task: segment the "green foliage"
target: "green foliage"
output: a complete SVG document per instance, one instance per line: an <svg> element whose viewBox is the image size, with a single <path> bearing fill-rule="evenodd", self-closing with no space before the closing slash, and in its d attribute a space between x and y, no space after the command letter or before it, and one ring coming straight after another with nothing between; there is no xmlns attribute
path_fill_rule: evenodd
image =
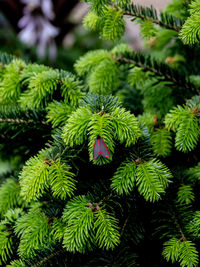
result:
<svg viewBox="0 0 200 267"><path fill-rule="evenodd" d="M20 255L28 255L30 254L32 249L36 249L45 244L49 244L48 243L51 238L49 234L50 230L50 227L48 223L48 219L38 206L34 206L28 213L19 218L16 222L15 229L15 233L20 237L20 241L18 251Z"/></svg>
<svg viewBox="0 0 200 267"><path fill-rule="evenodd" d="M177 195L178 195L178 200L180 203L184 203L189 204L194 201L194 195L192 187L189 185L183 185L179 187Z"/></svg>
<svg viewBox="0 0 200 267"><path fill-rule="evenodd" d="M161 116L165 115L173 106L174 103L172 95L172 87L171 89L172 84L171 82L161 81L163 80L160 81L156 79L150 79L145 82L145 83L141 89L142 93L144 96L143 102L144 110L147 112L152 112L152 110L157 114Z"/></svg>
<svg viewBox="0 0 200 267"><path fill-rule="evenodd" d="M149 7L143 7L139 5L135 5L134 3L128 3L125 5L123 5L123 10L124 14L133 17L133 20L137 20L135 19L140 18L145 21L145 20L150 21L161 26L165 28L172 29L176 31L179 31L181 26L183 23L181 19L174 17L167 13L166 12L158 14L156 10L153 6Z"/></svg>
<svg viewBox="0 0 200 267"><path fill-rule="evenodd" d="M122 193L129 194L131 190L132 192L135 185L136 184L138 188L139 193L148 201L155 202L161 198L161 194L165 193L165 189L166 189L172 177L172 176L168 168L164 164L157 160L153 159L146 162L141 162L137 159L135 162L131 161L124 162L117 170L112 180L111 188L119 194L124 194Z"/></svg>
<svg viewBox="0 0 200 267"><path fill-rule="evenodd" d="M114 46L115 47L111 50L111 54L114 56L118 55L120 53L126 53L126 52L130 53L132 52L131 48L128 44L121 42L123 43L120 43Z"/></svg>
<svg viewBox="0 0 200 267"><path fill-rule="evenodd" d="M196 111L200 110L200 96L198 95L193 96L190 100L189 98L186 102L186 105L195 112L198 112ZM197 81L194 81L198 84L198 76L195 76L197 79L194 79Z"/></svg>
<svg viewBox="0 0 200 267"><path fill-rule="evenodd" d="M172 260L172 263L176 262L178 260L181 246L181 242L180 240L176 238L173 238L168 241L164 243L164 247L165 246L163 251L163 255L166 259L168 261Z"/></svg>
<svg viewBox="0 0 200 267"><path fill-rule="evenodd" d="M74 66L76 71L78 74L78 75L82 76L88 73L89 73L104 60L106 59L110 59L110 54L109 52L105 50L100 49L98 50L90 51L83 56L76 62Z"/></svg>
<svg viewBox="0 0 200 267"><path fill-rule="evenodd" d="M163 244L165 245L163 252L163 256L166 258L167 261L171 260L172 262L173 263L177 261L179 261L181 267L192 266L190 267L197 266L198 262L198 253L194 245L191 241L187 240L180 241L180 239L173 238Z"/></svg>
<svg viewBox="0 0 200 267"><path fill-rule="evenodd" d="M110 113L116 109L114 108L121 107L121 102L120 104L117 98L111 95L109 96L97 95L89 93L86 97L82 99L81 105L90 109L92 113L96 113L103 114L104 112L106 113Z"/></svg>
<svg viewBox="0 0 200 267"><path fill-rule="evenodd" d="M107 249L112 249L119 244L119 229L117 224L117 220L103 208L96 207L96 211L92 204L87 199L85 196L78 196L68 202L62 216L63 220L66 225L64 231L63 245L68 251L73 252L77 251L83 253L87 249L91 249L92 244L97 244L101 248Z"/></svg>
<svg viewBox="0 0 200 267"><path fill-rule="evenodd" d="M29 64L24 67L21 72L20 79L23 85L28 85L32 78L36 75L43 72L44 71L48 71L51 69L47 66L43 65L40 65L35 63L33 64Z"/></svg>
<svg viewBox="0 0 200 267"><path fill-rule="evenodd" d="M197 42L199 42L200 30L200 25L199 21L200 13L200 1L198 0L194 1L190 4L190 12L191 16L187 18L187 19L182 28L180 34L180 36L184 44L193 44Z"/></svg>
<svg viewBox="0 0 200 267"><path fill-rule="evenodd" d="M55 218L51 227L51 234L54 238L54 239L59 241L60 242L62 241L64 234L65 225L63 221L61 219Z"/></svg>
<svg viewBox="0 0 200 267"><path fill-rule="evenodd" d="M49 169L50 184L52 192L54 197L58 197L62 199L66 199L66 195L67 196L71 197L75 188L75 180L73 179L74 175L70 170L71 169L70 166L63 162L62 163L60 159L56 159L58 160L53 161L50 166Z"/></svg>
<svg viewBox="0 0 200 267"><path fill-rule="evenodd" d="M7 211L8 212L4 215L4 219L0 222L0 263L3 267L3 263L6 263L10 257L14 254L16 245L15 246L16 240L15 242L16 238L13 234L13 222L15 222L18 217L22 215L22 213L21 209L17 209L13 210L11 209Z"/></svg>
<svg viewBox="0 0 200 267"><path fill-rule="evenodd" d="M128 84L130 84L130 86L138 85L138 87L141 86L143 86L145 81L148 76L148 73L144 72L142 68L136 66L134 67L129 70L129 75L128 73L127 80Z"/></svg>
<svg viewBox="0 0 200 267"><path fill-rule="evenodd" d="M188 226L188 230L192 235L195 238L199 239L200 237L200 211L196 211L194 214L193 218L190 222Z"/></svg>
<svg viewBox="0 0 200 267"><path fill-rule="evenodd" d="M157 32L154 38L154 39L149 40L150 43L149 44L150 48L154 48L153 49L162 51L162 49L165 49L167 45L170 45L170 42L173 42L173 40L177 39L178 34L176 33L178 32L168 29L163 29L159 31L157 31ZM152 44L151 42L152 40ZM183 58L182 59L183 61Z"/></svg>
<svg viewBox="0 0 200 267"><path fill-rule="evenodd" d="M10 267L27 267L23 262L22 260L13 260L15 261L11 261L9 265L6 266Z"/></svg>
<svg viewBox="0 0 200 267"><path fill-rule="evenodd" d="M135 53L127 44L120 43L108 51L102 49L88 52L77 61L74 66L76 72L83 80L64 70L57 70L44 65L32 64L4 55L0 55L0 158L11 161L9 173L0 174L1 183L0 190L0 265L15 266L123 266L164 265L163 260L160 256L161 239L165 239L163 255L170 265L191 266L198 266L199 230L200 223L198 194L199 190L200 169L198 145L199 141L200 87L198 55L200 50L197 44L194 48L185 46L177 36L183 24L182 19L186 20L183 30L197 18L200 11L198 1L192 1L189 18L188 8L190 0L173 0L164 12L159 13L152 7L137 6L129 0L86 0L91 7L83 22L85 26L99 32L100 37L112 41L119 40L124 33L125 25L124 16L141 25L141 34L149 50ZM95 159L93 153L95 142L100 136L110 153L107 158L101 155ZM191 41L198 41L198 21L195 21L194 27L184 35ZM164 157L163 163L155 157ZM120 96L121 104L115 97ZM174 142L176 150L171 148Z"/></svg>
<svg viewBox="0 0 200 267"><path fill-rule="evenodd" d="M98 30L100 33L103 39L111 41L120 40L124 33L125 29L125 22L123 18L123 12L119 9L112 8L104 5L100 3L102 1L93 1L93 3L91 6L91 10L86 16L83 21L84 25L86 28L90 28L93 30ZM100 5L102 8L100 12L99 13L99 9ZM93 8L95 4L99 7L97 8L98 7Z"/></svg>
<svg viewBox="0 0 200 267"><path fill-rule="evenodd" d="M56 127L65 125L70 114L74 111L74 107L65 102L52 101L47 107L47 122L51 122L52 123L52 127Z"/></svg>
<svg viewBox="0 0 200 267"><path fill-rule="evenodd" d="M199 135L199 123L197 118L197 114L189 109L189 108L185 106L183 107L179 106L174 108L166 115L165 122L167 128L172 130L176 132L175 145L178 150L185 152L193 150L196 146L198 141Z"/></svg>
<svg viewBox="0 0 200 267"><path fill-rule="evenodd" d="M72 147L75 145L79 145L83 143L86 139L86 135L88 132L89 140L89 148L90 160L97 164L102 164L107 163L112 160L112 156L114 152L115 139L120 141L120 143L125 143L126 147L136 143L137 139L141 136L141 131L137 120L134 115L127 111L123 108L117 107L113 109L112 105L116 105L119 106L119 104L115 103L115 99L110 99L111 102L104 102L105 97L97 97L96 100L94 96L89 103L85 106L78 109L72 113L63 129L62 137L66 144ZM110 158L97 157L99 158L93 160L93 149L95 141L98 136L102 138L106 145L110 154ZM86 101L90 101L89 99L86 98ZM90 112L94 110L94 113Z"/></svg>
<svg viewBox="0 0 200 267"><path fill-rule="evenodd" d="M86 248L90 248L91 244L90 243L93 236L93 233L92 233L94 225L94 215L92 209L88 206L88 202L86 198L83 196L78 196L68 202L63 214L62 218L66 225L64 231L63 245L68 251L73 252L77 251L82 253L85 252Z"/></svg>
<svg viewBox="0 0 200 267"><path fill-rule="evenodd" d="M175 0L171 2L170 2L165 9L165 13L166 12L169 14L179 18L184 19L189 15L188 9L188 5L190 2L191 1L183 0Z"/></svg>
<svg viewBox="0 0 200 267"><path fill-rule="evenodd" d="M106 40L114 41L117 40L121 39L122 35L123 36L125 29L125 23L123 17L123 13L121 10L117 10L111 8L107 10L103 18L105 19L104 24L102 32L102 37Z"/></svg>
<svg viewBox="0 0 200 267"><path fill-rule="evenodd" d="M107 11L108 1L106 0L101 0L95 1L89 0L85 0L85 2L89 3L91 8L91 10L92 10L99 15L103 14L105 11L106 9Z"/></svg>
<svg viewBox="0 0 200 267"><path fill-rule="evenodd" d="M90 11L90 13L89 11L85 17L84 17L83 21L83 25L88 29L96 30L99 31L101 30L103 26L103 22L102 18L99 17L94 11Z"/></svg>
<svg viewBox="0 0 200 267"><path fill-rule="evenodd" d="M0 214L2 215L8 210L12 208L12 209L18 206L22 206L23 205L23 201L20 196L20 188L18 183L11 178L7 178L2 184L0 188L0 204L1 202L0 209Z"/></svg>
<svg viewBox="0 0 200 267"><path fill-rule="evenodd" d="M166 188L172 177L172 176L168 168L163 164L160 161L152 159L151 161L142 163L137 166L136 175L136 184L138 188L139 193L148 201L154 202L160 199L162 194L164 193Z"/></svg>
<svg viewBox="0 0 200 267"><path fill-rule="evenodd" d="M26 163L19 177L21 189L21 196L27 201L31 201L32 199L36 199L40 197L45 187L47 187L49 183L48 178L48 170L49 166L45 161L45 151L43 150L36 156L30 158Z"/></svg>
<svg viewBox="0 0 200 267"><path fill-rule="evenodd" d="M139 128L139 126L137 118L132 114L129 113L131 112L124 110L126 109L118 107L111 113L112 119L113 117L114 128L115 134L117 138L121 143L125 143L126 146L131 146L131 145L136 143L137 139L142 135L141 131Z"/></svg>
<svg viewBox="0 0 200 267"><path fill-rule="evenodd" d="M164 128L162 129L158 129L152 134L151 139L152 144L155 155L165 157L169 156L171 152L172 148L172 138L171 133Z"/></svg>
<svg viewBox="0 0 200 267"><path fill-rule="evenodd" d="M0 224L0 255L1 255L0 259L0 263L3 267L3 263L5 263L6 262L8 258L10 258L13 253L13 247L12 249L13 241L12 237L10 237L10 233L7 228L4 224Z"/></svg>
<svg viewBox="0 0 200 267"><path fill-rule="evenodd" d="M50 71L44 71L35 75L36 76L32 77L29 83L28 90L24 92L21 96L19 101L22 108L30 108L35 109L33 108L38 108L47 104L49 99L52 97L54 90L56 90L59 77L59 73L57 71L53 70L48 70Z"/></svg>
<svg viewBox="0 0 200 267"><path fill-rule="evenodd" d="M194 167L190 168L187 172L187 173L189 177L192 181L196 181L200 180L200 162Z"/></svg>
<svg viewBox="0 0 200 267"><path fill-rule="evenodd" d="M154 23L151 21L145 20L141 22L140 25L140 30L141 34L144 39L148 40L156 35L157 31L157 29L155 27Z"/></svg>
<svg viewBox="0 0 200 267"><path fill-rule="evenodd" d="M93 114L89 123L88 134L89 132L89 148L90 160L97 164L102 164L107 163L112 160L112 156L114 152L114 146L115 144L114 139L114 135L112 119L110 115L111 114L102 114L104 115L98 114ZM96 159L93 158L93 149L96 139L99 135L103 140L108 149L111 158L107 159L102 157L101 156Z"/></svg>
<svg viewBox="0 0 200 267"><path fill-rule="evenodd" d="M116 65L116 62L110 58L103 61L95 68L88 78L88 82L89 88L91 92L105 95L106 94L110 94L114 91L116 90L120 83L119 80L119 74L118 69Z"/></svg>
<svg viewBox="0 0 200 267"><path fill-rule="evenodd" d="M144 112L146 113L142 113L144 114L138 116L138 118L140 125L147 127L149 132L152 133L153 133L154 127L157 122L158 118L155 114Z"/></svg>
<svg viewBox="0 0 200 267"><path fill-rule="evenodd" d="M81 82L74 77L76 76L71 76L68 72L67 74L66 72L65 77L62 78L61 83L61 94L66 102L70 103L72 106L76 106L79 104L79 100L82 98L83 94L81 91L83 87L80 83Z"/></svg>
<svg viewBox="0 0 200 267"><path fill-rule="evenodd" d="M20 79L20 73L24 67L25 65L25 63L23 61L19 60L14 60L14 61L10 63L11 64L5 66L5 70L3 76L3 78L0 84L0 101L6 103L12 102L16 102L17 101L19 97L21 92Z"/></svg>
<svg viewBox="0 0 200 267"><path fill-rule="evenodd" d="M70 172L70 166L63 162L59 159L49 159L48 150L42 150L38 155L29 159L23 169L20 175L21 194L25 200L29 201L34 200L40 197L43 193L45 189L51 188L54 197L65 199L69 196L72 196L75 188L75 181L73 178L74 174Z"/></svg>
<svg viewBox="0 0 200 267"><path fill-rule="evenodd" d="M121 195L122 193L129 194L133 189L135 184L136 178L136 173L135 175L136 169L136 165L134 162L130 161L124 161L117 170L112 178L111 189L115 191L116 191L116 193Z"/></svg>
<svg viewBox="0 0 200 267"><path fill-rule="evenodd" d="M79 145L83 143L86 139L87 135L87 131L88 125L92 115L92 113L89 109L85 107L81 107L72 113L63 129L63 133L62 137L66 144L67 145L72 147L75 145Z"/></svg>
<svg viewBox="0 0 200 267"><path fill-rule="evenodd" d="M118 223L117 219L115 218L104 209L100 208L96 213L95 216L96 220L94 224L94 228L96 229L96 240L99 247L107 250L112 249L113 249L119 244L120 240L119 238L120 238Z"/></svg>

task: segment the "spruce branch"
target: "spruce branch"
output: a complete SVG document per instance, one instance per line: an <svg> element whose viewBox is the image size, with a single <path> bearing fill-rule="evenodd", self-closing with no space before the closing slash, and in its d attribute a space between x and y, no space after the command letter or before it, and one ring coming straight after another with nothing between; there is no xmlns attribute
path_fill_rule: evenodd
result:
<svg viewBox="0 0 200 267"><path fill-rule="evenodd" d="M15 225L15 233L20 237L20 241L18 251L20 255L31 255L32 248L33 249L39 249L40 246L48 244L53 238L50 234L50 226L48 220L48 219L44 213L40 208L38 203L34 205L31 208L28 213L18 218Z"/></svg>
<svg viewBox="0 0 200 267"><path fill-rule="evenodd" d="M199 90L190 82L186 75L177 71L177 70L172 69L168 66L166 64L160 63L156 61L152 58L139 53L135 53L134 52L130 53L118 54L115 58L116 61L122 64L129 64L134 65L143 69L144 73L145 72L149 71L154 73L158 76L160 77L164 77L167 81L171 81L172 82L176 85L185 88L189 89L191 91L196 94L199 94Z"/></svg>
<svg viewBox="0 0 200 267"><path fill-rule="evenodd" d="M77 196L68 202L62 216L65 225L63 242L63 246L70 252L75 252L77 251L81 253L84 253L87 248L91 248L91 244L93 237L93 233L92 233L94 225L94 215L92 209L88 206L88 202L85 196Z"/></svg>
<svg viewBox="0 0 200 267"><path fill-rule="evenodd" d="M20 196L20 190L19 183L18 183L11 178L8 178L1 184L0 189L0 204L1 202L0 209L0 215L2 215L8 210L12 208L12 209L18 206L24 206L25 203L24 203L22 198Z"/></svg>
<svg viewBox="0 0 200 267"><path fill-rule="evenodd" d="M135 18L141 18L139 19L150 21L158 25L167 29L173 30L177 32L179 32L181 29L182 24L183 26L183 22L180 18L176 18L166 13L160 12L162 13L158 14L157 13L156 9L151 6L152 7L143 7L139 5L136 5L132 3L130 3L122 6L123 14L129 16L134 17L133 20L135 20ZM160 20L159 18L160 16Z"/></svg>
<svg viewBox="0 0 200 267"><path fill-rule="evenodd" d="M194 243L193 243L190 241L185 239L182 241L179 239L175 238L171 238L170 240L164 243L164 246L163 255L166 259L167 261L171 260L172 262L173 263L177 261L179 261L181 267L185 267L189 266L194 267L198 265L198 253L195 247Z"/></svg>
<svg viewBox="0 0 200 267"><path fill-rule="evenodd" d="M199 126L198 113L196 112L191 111L190 107L184 106L178 106L174 108L166 115L166 116L165 120L166 128L170 130L171 129L176 132L175 143L176 148L181 151L185 153L194 149L197 145L199 137Z"/></svg>
<svg viewBox="0 0 200 267"><path fill-rule="evenodd" d="M104 209L100 208L95 215L96 220L94 224L94 226L96 230L96 241L100 248L103 248L107 250L110 249L114 249L115 246L119 244L120 240L119 239L120 237L118 223L117 219L110 214Z"/></svg>
<svg viewBox="0 0 200 267"><path fill-rule="evenodd" d="M49 123L45 121L39 121L37 122L33 120L28 120L16 119L6 118L8 119L3 118L0 118L0 123L6 123L21 124L36 124L49 125Z"/></svg>

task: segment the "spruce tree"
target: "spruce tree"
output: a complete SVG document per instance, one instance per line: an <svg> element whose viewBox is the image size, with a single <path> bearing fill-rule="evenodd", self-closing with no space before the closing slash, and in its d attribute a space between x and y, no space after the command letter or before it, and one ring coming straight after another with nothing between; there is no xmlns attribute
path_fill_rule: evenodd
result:
<svg viewBox="0 0 200 267"><path fill-rule="evenodd" d="M112 41L117 41L109 51L101 49L87 52L74 65L74 73L28 62L6 54L0 54L0 129L1 159L10 161L11 169L0 176L0 265L13 267L44 266L199 266L200 234L200 203L199 199L200 183L200 171L199 136L200 125L199 64L200 1L176 0L169 4L164 12L158 14L154 7L146 8L134 4L128 0L87 0L90 10L83 21L85 27L98 32L101 38ZM134 52L127 44L120 42L125 30L125 18L129 18L135 23L139 23L146 50L142 53Z"/></svg>

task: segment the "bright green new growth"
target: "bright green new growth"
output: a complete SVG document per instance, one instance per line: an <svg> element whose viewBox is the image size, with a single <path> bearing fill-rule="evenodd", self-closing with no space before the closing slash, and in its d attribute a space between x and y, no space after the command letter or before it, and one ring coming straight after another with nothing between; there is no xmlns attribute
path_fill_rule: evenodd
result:
<svg viewBox="0 0 200 267"><path fill-rule="evenodd" d="M5 265L5 264L9 258L13 256L13 253L15 253L15 246L16 248L15 242L16 238L13 233L13 225L19 217L23 215L23 211L21 209L17 208L15 209L9 209L4 215L3 220L1 220L0 225L0 253L1 257L0 259L0 263L2 266Z"/></svg>
<svg viewBox="0 0 200 267"><path fill-rule="evenodd" d="M70 103L73 106L78 106L79 102L79 101L83 96L84 95L81 91L83 87L80 83L81 82L74 77L76 76L72 76L67 73L66 73L64 78L60 80L61 86L61 94L66 102Z"/></svg>
<svg viewBox="0 0 200 267"><path fill-rule="evenodd" d="M39 158L35 156L27 161L25 166L22 171L20 176L21 192L20 192L22 197L27 201L29 201L33 199L36 199L41 196L42 192L47 185L48 183L48 164L45 163L44 158Z"/></svg>
<svg viewBox="0 0 200 267"><path fill-rule="evenodd" d="M1 223L0 226L0 254L1 256L0 263L3 267L3 262L6 262L9 257L13 254L13 248L12 250L13 241L11 237L10 239L10 234L7 229L5 225Z"/></svg>
<svg viewBox="0 0 200 267"><path fill-rule="evenodd" d="M172 176L168 168L163 164L160 161L152 159L151 161L142 163L137 166L136 175L136 183L139 193L148 201L154 202L160 199L162 194L166 191L165 190L169 183Z"/></svg>
<svg viewBox="0 0 200 267"><path fill-rule="evenodd" d="M38 108L47 104L50 98L53 94L54 90L56 90L59 77L59 73L57 71L53 70L49 71L44 71L33 76L31 80L29 82L28 90L23 93L20 98L19 102L22 108Z"/></svg>
<svg viewBox="0 0 200 267"><path fill-rule="evenodd" d="M111 113L113 120L114 126L114 130L116 137L120 142L121 143L125 143L126 146L130 146L136 143L137 140L142 134L141 130L140 130L138 121L136 117L128 111L127 112L124 108L120 108L118 107Z"/></svg>
<svg viewBox="0 0 200 267"><path fill-rule="evenodd" d="M21 92L20 83L20 74L25 66L25 64L23 61L19 60L14 60L14 61L5 67L5 69L2 81L0 83L0 98L1 102L8 103L17 101L19 97Z"/></svg>
<svg viewBox="0 0 200 267"><path fill-rule="evenodd" d="M72 196L75 189L75 185L74 174L70 172L70 166L58 159L49 159L48 150L42 150L38 155L29 159L26 163L20 175L21 194L23 198L27 201L35 200L42 196L44 189L51 189L54 197L65 199L69 196Z"/></svg>
<svg viewBox="0 0 200 267"><path fill-rule="evenodd" d="M112 179L111 188L112 190L116 191L116 193L121 195L122 193L128 194L133 190L135 183L136 178L135 175L136 169L136 165L135 163L130 161L125 161L127 162L123 162L119 168L117 170L114 175Z"/></svg>
<svg viewBox="0 0 200 267"><path fill-rule="evenodd" d="M189 109L189 108L185 106L185 107L178 106L170 111L166 116L165 121L166 127L167 129L171 129L176 132L175 145L177 149L181 151L186 152L193 150L196 146L198 141L199 135L199 122L197 116L197 114Z"/></svg>
<svg viewBox="0 0 200 267"><path fill-rule="evenodd" d="M19 184L12 179L13 178L9 178L1 184L0 191L0 204L1 202L0 209L0 214L2 215L6 213L9 209L12 209L17 207L23 205L23 201L21 197L20 196L20 189Z"/></svg>
<svg viewBox="0 0 200 267"><path fill-rule="evenodd" d="M99 246L99 247L107 250L112 249L119 244L119 232L118 222L116 218L115 218L104 209L106 208L101 208L98 206L94 207L92 203L89 202L85 196L77 196L68 202L62 216L63 221L65 224L64 231L63 244L66 249L71 252L77 252L84 253L88 249L92 249L92 246Z"/></svg>
<svg viewBox="0 0 200 267"><path fill-rule="evenodd" d="M103 29L102 32L102 36L105 40L109 40L112 41L121 39L122 35L123 36L125 29L125 23L123 19L123 12L119 10L111 9L110 7L105 13L103 17L104 21Z"/></svg>
<svg viewBox="0 0 200 267"><path fill-rule="evenodd" d="M98 7L103 7L99 2L100 1L93 1L91 10L85 17L83 21L83 23L86 28L90 28L90 29L99 31L103 39L112 41L119 40L120 40L124 33L125 29L125 22L123 18L123 12L119 9L118 9L107 7L106 4L103 9L99 9ZM96 2L97 6L94 6Z"/></svg>
<svg viewBox="0 0 200 267"><path fill-rule="evenodd" d="M87 105L78 109L72 113L63 129L62 137L67 146L81 145L86 139L86 134L88 135L89 143L89 150L90 160L97 164L103 164L107 163L112 160L112 156L114 152L115 140L119 140L121 143L125 143L126 146L130 146L136 143L137 139L142 135L138 122L134 115L127 111L123 108L117 106L114 110L111 103L111 107L106 110L106 102L102 102L100 112L92 112L95 107L95 95L92 101L91 106ZM99 157L96 159L93 158L93 149L95 141L98 136L102 138L106 145L110 154L110 158L107 159ZM97 101L101 101L101 97L97 97ZM115 105L115 100L110 100L113 101L113 105Z"/></svg>
<svg viewBox="0 0 200 267"><path fill-rule="evenodd" d="M112 94L118 87L120 83L119 78L119 73L118 69L114 60L110 58L110 59L103 60L93 71L88 78L88 83L90 91L94 93L106 95Z"/></svg>
<svg viewBox="0 0 200 267"><path fill-rule="evenodd" d="M183 240L181 241L180 239L172 238L164 244L163 256L165 257L167 261L171 260L172 262L173 263L177 261L179 261L181 267L186 267L190 266L192 267L197 266L198 262L198 253L196 249L194 244L191 241L187 240Z"/></svg>
<svg viewBox="0 0 200 267"><path fill-rule="evenodd" d="M18 218L16 224L15 228L15 232L20 238L20 242L18 250L20 256L21 255L28 255L31 251L32 249L36 249L40 247L41 245L45 244L47 245L51 238L49 234L50 232L50 227L48 223L48 220L44 213L41 211L39 207L35 206L28 213L23 216Z"/></svg>
<svg viewBox="0 0 200 267"><path fill-rule="evenodd" d="M194 195L192 187L189 185L183 185L179 187L177 195L178 196L178 200L180 203L184 203L189 204L193 202L194 200Z"/></svg>
<svg viewBox="0 0 200 267"><path fill-rule="evenodd" d="M154 132L153 133L151 137L151 141L153 146L153 150L155 154L155 155L165 157L169 156L171 152L172 146L172 140L171 133L164 128L162 129L158 129Z"/></svg>
<svg viewBox="0 0 200 267"><path fill-rule="evenodd" d="M98 50L90 51L83 56L75 63L74 67L78 75L82 76L89 73L94 70L94 68L100 64L103 60L110 59L110 53L107 51L100 49Z"/></svg>
<svg viewBox="0 0 200 267"><path fill-rule="evenodd" d="M122 193L128 194L132 191L135 185L136 185L140 194L148 201L154 202L159 200L161 198L161 194L165 193L165 189L166 189L172 177L169 169L162 163L158 160L153 159L147 162L141 162L137 163L137 159L135 162L128 161L123 163L117 170L112 180L111 188L119 194L124 194Z"/></svg>
<svg viewBox="0 0 200 267"><path fill-rule="evenodd" d="M76 188L75 183L76 181L72 178L75 176L74 174L70 172L70 166L63 162L62 163L60 159L56 159L58 160L53 161L50 166L49 169L49 173L50 183L51 189L53 193L53 196L56 197L63 199L63 200L66 199L66 195L67 196L71 197L73 194L73 192Z"/></svg>
<svg viewBox="0 0 200 267"><path fill-rule="evenodd" d="M102 164L112 160L112 156L114 152L114 145L115 147L113 125L111 115L106 113L102 115L100 114L93 114L89 123L88 125L89 145L88 143L89 149L90 160L97 164L102 162ZM100 158L94 159L93 154L93 150L96 139L99 135L102 138L104 142L107 147L110 154L110 158L108 159Z"/></svg>
<svg viewBox="0 0 200 267"><path fill-rule="evenodd" d="M87 131L88 125L92 115L92 113L89 109L85 107L81 107L72 113L63 129L63 133L62 137L66 144L67 145L72 147L75 145L79 145L83 143L86 140L87 136Z"/></svg>
<svg viewBox="0 0 200 267"><path fill-rule="evenodd" d="M124 15L140 24L141 34L149 52L143 53L133 52L128 45L121 43L108 51L102 49L88 52L77 61L74 66L76 72L83 80L68 72L51 68L43 65L31 64L6 55L0 55L0 99L1 157L11 161L13 179L9 172L4 176L0 185L0 265L19 267L32 266L62 266L66 265L79 266L130 266L163 265L163 260L160 256L160 239L164 240L163 257L174 265L197 267L200 232L199 198L198 193L200 189L199 136L200 100L199 92L200 82L198 57L200 49L186 46L177 37L185 20L180 37L187 43L198 42L200 9L199 0L192 1L189 17L188 0L174 0L166 11L159 14L153 7L146 8L136 5L129 0L86 0L91 7L83 22L86 27L99 32L102 38L112 41L119 40L124 33L125 27ZM93 150L97 136L101 136L110 154L110 158L100 157L94 159ZM121 96L121 104L117 100L116 96ZM35 157L35 151L40 151Z"/></svg>
<svg viewBox="0 0 200 267"><path fill-rule="evenodd" d="M96 212L95 216L96 222L95 220L94 227L96 231L96 241L99 247L107 250L112 249L113 249L118 245L120 241L120 237L118 223L117 219L115 218L104 209L101 209L101 208Z"/></svg>
<svg viewBox="0 0 200 267"><path fill-rule="evenodd" d="M200 32L200 24L199 20L200 16L200 1L198 0L194 1L190 4L190 12L191 16L187 18L186 22L185 23L182 28L181 33L180 31L180 36L184 44L189 44L191 45L195 43L199 42Z"/></svg>
<svg viewBox="0 0 200 267"><path fill-rule="evenodd" d="M65 224L63 243L64 246L68 251L73 252L77 251L82 253L85 252L86 248L90 248L90 243L93 235L94 219L94 215L92 210L88 205L86 198L82 196L78 196L68 202L66 208L63 213L62 217Z"/></svg>
<svg viewBox="0 0 200 267"><path fill-rule="evenodd" d="M85 16L83 20L83 24L87 29L91 29L95 31L96 30L101 30L103 22L102 20L95 12L91 11L89 12L88 12L86 16Z"/></svg>
<svg viewBox="0 0 200 267"><path fill-rule="evenodd" d="M70 114L74 111L74 107L65 102L52 101L47 107L47 116L46 116L48 120L46 121L52 123L52 127L56 127L65 125Z"/></svg>
<svg viewBox="0 0 200 267"><path fill-rule="evenodd" d="M127 80L128 84L130 84L130 86L141 85L142 87L144 83L146 78L147 78L147 73L144 72L142 68L135 66L129 70L129 75L128 73Z"/></svg>

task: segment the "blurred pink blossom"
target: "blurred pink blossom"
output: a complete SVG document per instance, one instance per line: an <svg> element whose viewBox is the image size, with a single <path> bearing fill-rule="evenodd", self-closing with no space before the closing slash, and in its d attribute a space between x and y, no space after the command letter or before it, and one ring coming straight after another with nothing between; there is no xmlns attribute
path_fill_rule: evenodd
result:
<svg viewBox="0 0 200 267"><path fill-rule="evenodd" d="M56 44L54 38L59 34L59 29L51 24L50 20L52 20L55 15L53 11L53 6L51 0L21 0L21 2L25 4L24 11L23 9L24 16L19 20L18 25L21 30L19 34L20 39L25 43L31 46L37 45L37 53L39 57L44 57L47 53L52 60L56 57Z"/></svg>

